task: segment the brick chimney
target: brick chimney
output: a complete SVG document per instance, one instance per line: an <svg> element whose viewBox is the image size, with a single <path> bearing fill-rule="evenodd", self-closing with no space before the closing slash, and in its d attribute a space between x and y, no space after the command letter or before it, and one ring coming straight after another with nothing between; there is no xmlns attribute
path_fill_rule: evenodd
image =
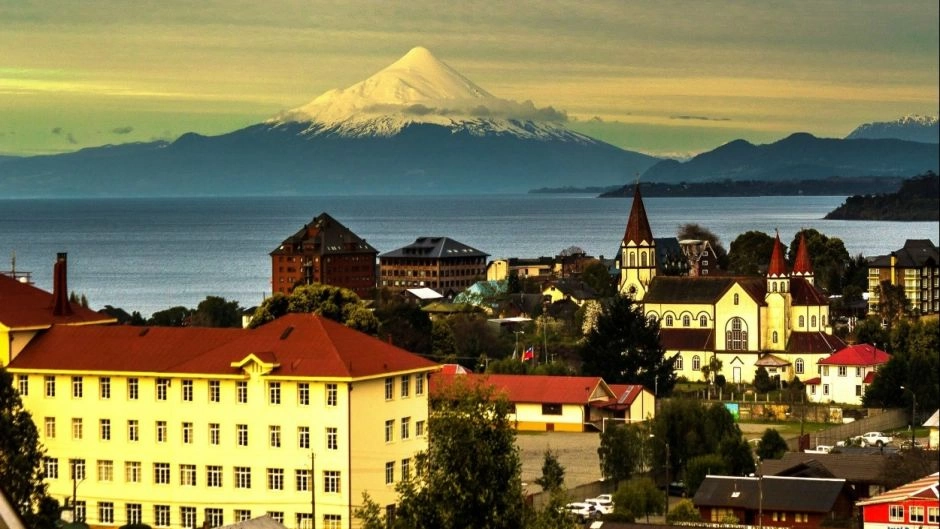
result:
<svg viewBox="0 0 940 529"><path fill-rule="evenodd" d="M53 275L53 316L64 316L72 314L72 309L68 299L67 276L67 253L61 252L57 254Z"/></svg>

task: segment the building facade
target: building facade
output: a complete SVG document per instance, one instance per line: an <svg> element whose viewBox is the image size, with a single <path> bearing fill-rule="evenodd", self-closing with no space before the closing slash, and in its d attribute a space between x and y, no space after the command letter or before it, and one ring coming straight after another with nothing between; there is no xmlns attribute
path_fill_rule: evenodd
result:
<svg viewBox="0 0 940 529"><path fill-rule="evenodd" d="M873 381L877 370L891 358L887 353L869 344L858 344L845 348L818 362L818 376L805 381L807 398L810 402L823 403L831 402L846 404L861 405L866 389Z"/></svg>
<svg viewBox="0 0 940 529"><path fill-rule="evenodd" d="M912 309L921 314L940 314L940 253L937 246L929 240L912 240L908 239L902 248L888 255L875 257L869 261L868 275L869 313L874 314L878 312L881 283L886 281L895 286L902 286Z"/></svg>
<svg viewBox="0 0 940 529"><path fill-rule="evenodd" d="M795 376L801 379L815 375L817 362L845 346L844 342L832 334L828 298L815 286L812 266L806 243L802 238L791 271L783 259L783 246L777 234L768 272L764 278L701 275L697 277L667 276L658 274L656 242L652 235L640 193L637 187L620 252L620 292L633 297L641 306L646 316L659 322L661 343L668 356L675 357L676 374L692 380L703 380L702 369L714 358L723 363L720 372L731 383L750 382L761 364L771 365L785 382Z"/></svg>
<svg viewBox="0 0 940 529"><path fill-rule="evenodd" d="M376 286L376 257L379 253L364 240L326 213L322 213L284 241L270 254L272 267L272 292L288 295L296 286L319 283L348 288L364 299L370 299Z"/></svg>
<svg viewBox="0 0 940 529"><path fill-rule="evenodd" d="M302 527L347 528L359 526L352 513L366 491L381 505L393 505L397 497L393 486L411 472L414 454L426 448L429 376L436 364L324 318L308 314L290 314L255 329L172 328L113 326L54 326L38 334L8 364L26 409L31 413L47 451L44 463L50 495L75 498L76 515L95 527L142 523L157 527L215 527L267 514L290 527Z"/></svg>
<svg viewBox="0 0 940 529"><path fill-rule="evenodd" d="M856 504L862 508L863 525L864 529L914 529L940 526L940 494L938 490L940 479L940 474L934 473Z"/></svg>
<svg viewBox="0 0 940 529"><path fill-rule="evenodd" d="M467 288L486 277L488 254L446 237L418 237L413 244L379 255L380 271L380 286L394 292L400 292L410 288L427 287L449 297Z"/></svg>

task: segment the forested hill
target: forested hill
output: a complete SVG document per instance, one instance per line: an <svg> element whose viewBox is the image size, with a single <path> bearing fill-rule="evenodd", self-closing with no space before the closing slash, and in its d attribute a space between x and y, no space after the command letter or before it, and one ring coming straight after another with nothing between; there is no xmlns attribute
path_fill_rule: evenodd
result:
<svg viewBox="0 0 940 529"><path fill-rule="evenodd" d="M727 180L706 182L677 183L640 182L643 195L649 197L667 196L672 197L688 196L693 197L777 196L794 196L798 195L821 196L846 196L859 192L869 194L895 192L903 180L897 177L832 177L813 180L759 181L752 180L746 181ZM598 195L603 198L632 197L635 185L631 183ZM543 193L552 191L543 189L536 191ZM562 192L572 192L570 188Z"/></svg>
<svg viewBox="0 0 940 529"><path fill-rule="evenodd" d="M862 195L854 195L848 198L845 203L826 215L825 219L845 220L927 221L940 221L940 176L931 172L926 174L905 180L897 192L888 194Z"/></svg>

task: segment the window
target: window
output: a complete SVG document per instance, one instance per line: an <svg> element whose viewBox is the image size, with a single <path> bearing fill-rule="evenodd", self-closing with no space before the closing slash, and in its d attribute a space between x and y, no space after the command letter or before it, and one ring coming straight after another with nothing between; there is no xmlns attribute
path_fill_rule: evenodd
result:
<svg viewBox="0 0 940 529"><path fill-rule="evenodd" d="M410 458L406 458L401 460L401 475L403 480L407 480L410 476Z"/></svg>
<svg viewBox="0 0 940 529"><path fill-rule="evenodd" d="M270 425L269 428L269 440L271 448L279 448L281 445L281 427L278 425Z"/></svg>
<svg viewBox="0 0 940 529"><path fill-rule="evenodd" d="M210 528L219 527L224 525L223 518L223 509L219 508L209 508L205 508L204 521L208 524Z"/></svg>
<svg viewBox="0 0 940 529"><path fill-rule="evenodd" d="M730 328L726 332L727 347L731 350L747 350L747 331L745 321L741 318L735 317L730 320L729 324Z"/></svg>
<svg viewBox="0 0 940 529"><path fill-rule="evenodd" d="M829 384L824 384L823 387L823 395L829 395Z"/></svg>
<svg viewBox="0 0 940 529"><path fill-rule="evenodd" d="M80 481L86 479L85 459L69 459L70 471L70 479L76 481Z"/></svg>
<svg viewBox="0 0 940 529"><path fill-rule="evenodd" d="M815 395L816 393L817 384L816 386L815 384L810 386L810 393L811 395Z"/></svg>
<svg viewBox="0 0 940 529"><path fill-rule="evenodd" d="M772 343L776 344L779 340L778 331L773 331L772 334Z"/></svg>
<svg viewBox="0 0 940 529"><path fill-rule="evenodd" d="M44 376L45 396L49 398L54 398L56 393L56 385L54 376Z"/></svg>
<svg viewBox="0 0 940 529"><path fill-rule="evenodd" d="M170 525L170 505L154 505L154 518L155 526L161 527L165 527Z"/></svg>
<svg viewBox="0 0 940 529"><path fill-rule="evenodd" d="M154 463L154 483L159 484L170 484L170 463L160 463Z"/></svg>
<svg viewBox="0 0 940 529"><path fill-rule="evenodd" d="M29 386L28 384L29 380L28 375L24 375L20 374L21 375L17 375L17 390L21 396L28 396L28 390Z"/></svg>
<svg viewBox="0 0 940 529"><path fill-rule="evenodd" d="M211 445L220 445L220 427L219 423L209 423L209 441Z"/></svg>
<svg viewBox="0 0 940 529"><path fill-rule="evenodd" d="M44 457L43 460L44 466L44 470L45 478L50 479L58 479L58 459L50 457Z"/></svg>
<svg viewBox="0 0 940 529"><path fill-rule="evenodd" d="M131 483L139 483L141 480L141 463L136 461L125 461L125 481Z"/></svg>
<svg viewBox="0 0 940 529"><path fill-rule="evenodd" d="M805 327L805 317L801 315L798 319L798 327L801 328Z"/></svg>
<svg viewBox="0 0 940 529"><path fill-rule="evenodd" d="M308 406L310 403L310 388L309 383L298 383L298 401L299 405L304 406Z"/></svg>
<svg viewBox="0 0 940 529"><path fill-rule="evenodd" d="M822 373L820 373L824 376L829 376L829 366L822 366Z"/></svg>
<svg viewBox="0 0 940 529"><path fill-rule="evenodd" d="M220 402L220 381L216 380L210 380L208 384L208 394L210 402Z"/></svg>
<svg viewBox="0 0 940 529"><path fill-rule="evenodd" d="M247 403L248 401L247 381L236 381L236 401L239 403Z"/></svg>
<svg viewBox="0 0 940 529"><path fill-rule="evenodd" d="M71 378L72 382L72 397L79 399L83 397L83 377L79 376L74 376Z"/></svg>
<svg viewBox="0 0 940 529"><path fill-rule="evenodd" d="M542 403L542 415L562 415L562 405L558 403Z"/></svg>
<svg viewBox="0 0 940 529"><path fill-rule="evenodd" d="M701 368L701 359L699 355L694 355L692 358L692 370L695 371L699 371Z"/></svg>
<svg viewBox="0 0 940 529"><path fill-rule="evenodd" d="M814 314L813 316L811 316L810 322L811 328L815 329L817 326L817 318Z"/></svg>
<svg viewBox="0 0 940 529"><path fill-rule="evenodd" d="M805 368L804 360L801 358L797 358L795 361L795 373L798 374L803 374L804 372L804 366Z"/></svg>
<svg viewBox="0 0 940 529"><path fill-rule="evenodd" d="M206 487L222 487L222 466L212 465L206 465Z"/></svg>
<svg viewBox="0 0 940 529"><path fill-rule="evenodd" d="M903 505L899 505L895 504L889 506L889 522L904 522L904 509Z"/></svg>
<svg viewBox="0 0 940 529"><path fill-rule="evenodd" d="M324 485L323 490L324 493L340 493L340 471L323 471L323 481Z"/></svg>
<svg viewBox="0 0 940 529"><path fill-rule="evenodd" d="M180 472L180 486L197 486L196 464L179 464Z"/></svg>
<svg viewBox="0 0 940 529"><path fill-rule="evenodd" d="M733 296L733 304L735 305L739 305L740 303L740 298L738 293L735 293Z"/></svg>
<svg viewBox="0 0 940 529"><path fill-rule="evenodd" d="M394 460L389 462L386 462L385 467L385 484L394 484L394 470L395 464Z"/></svg>
<svg viewBox="0 0 940 529"><path fill-rule="evenodd" d="M928 524L933 525L940 523L940 507L928 507L927 512L928 521L927 519Z"/></svg>
<svg viewBox="0 0 940 529"><path fill-rule="evenodd" d="M251 511L243 509L234 509L234 518L236 522L246 521L251 518Z"/></svg>
<svg viewBox="0 0 940 529"><path fill-rule="evenodd" d="M855 374L856 378L861 378L862 376L862 371L863 371L861 367L856 367L855 370Z"/></svg>
<svg viewBox="0 0 940 529"><path fill-rule="evenodd" d="M234 469L235 484L235 488L245 488L243 489L251 488L251 472L250 467L246 467L236 466Z"/></svg>
<svg viewBox="0 0 940 529"><path fill-rule="evenodd" d="M156 421L155 427L156 439L157 443L163 443L167 441L167 425L166 421Z"/></svg>
<svg viewBox="0 0 940 529"><path fill-rule="evenodd" d="M388 443L393 441L394 420L385 420L385 442Z"/></svg>
<svg viewBox="0 0 940 529"><path fill-rule="evenodd" d="M181 427L182 435L182 442L185 444L193 444L193 422L183 422Z"/></svg>
<svg viewBox="0 0 940 529"><path fill-rule="evenodd" d="M322 527L325 529L341 529L342 525L342 516L338 514L324 514Z"/></svg>
<svg viewBox="0 0 940 529"><path fill-rule="evenodd" d="M107 400L111 398L111 382L110 377L100 377L99 380L99 398L103 400Z"/></svg>
<svg viewBox="0 0 940 529"><path fill-rule="evenodd" d="M138 378L128 378L128 400L138 400L139 396L139 382Z"/></svg>
<svg viewBox="0 0 940 529"><path fill-rule="evenodd" d="M109 460L97 460L97 475L98 481L110 482L113 481L113 461Z"/></svg>
<svg viewBox="0 0 940 529"><path fill-rule="evenodd" d="M193 380L182 380L182 400L189 402L193 401Z"/></svg>
<svg viewBox="0 0 940 529"><path fill-rule="evenodd" d="M54 439L56 435L56 423L54 417L45 417L44 422L44 431L46 439Z"/></svg>
<svg viewBox="0 0 940 529"><path fill-rule="evenodd" d="M843 377L847 376L847 367L845 366L838 366L838 376Z"/></svg>
<svg viewBox="0 0 940 529"><path fill-rule="evenodd" d="M196 525L196 508L191 506L180 506L180 523L183 528L190 529L195 529Z"/></svg>
<svg viewBox="0 0 940 529"><path fill-rule="evenodd" d="M700 327L704 327L703 328L708 326L708 320L707 316L703 315L699 317L699 323Z"/></svg>
<svg viewBox="0 0 940 529"><path fill-rule="evenodd" d="M924 520L924 506L920 505L911 505L909 508L909 519L910 523L916 523L923 524Z"/></svg>
<svg viewBox="0 0 940 529"><path fill-rule="evenodd" d="M111 502L98 502L98 519L99 523L106 524L114 524L114 504Z"/></svg>
<svg viewBox="0 0 940 529"><path fill-rule="evenodd" d="M423 437L425 434L425 421L423 420L417 420L415 426L415 433L416 437Z"/></svg>
<svg viewBox="0 0 940 529"><path fill-rule="evenodd" d="M236 426L236 437L238 446L248 446L248 425L244 424L240 424Z"/></svg>
<svg viewBox="0 0 940 529"><path fill-rule="evenodd" d="M299 426L298 429L298 447L302 449L310 449L310 432L309 427L305 426Z"/></svg>
<svg viewBox="0 0 940 529"><path fill-rule="evenodd" d="M670 327L674 326L673 325L673 316L671 315L666 315L665 318L665 326Z"/></svg>
<svg viewBox="0 0 940 529"><path fill-rule="evenodd" d="M338 405L338 385L333 383L327 383L326 386L326 405L330 407L334 407ZM389 398L388 380L386 380L386 399L390 399Z"/></svg>
<svg viewBox="0 0 940 529"><path fill-rule="evenodd" d="M75 519L80 520L85 520L87 511L86 510L86 502L83 500L77 500L74 506L75 508L74 513Z"/></svg>
<svg viewBox="0 0 940 529"><path fill-rule="evenodd" d="M393 397L394 391L394 380L391 376L385 379L385 399L390 401Z"/></svg>
<svg viewBox="0 0 940 529"><path fill-rule="evenodd" d="M284 490L284 470L280 468L267 468L267 488L270 490Z"/></svg>
<svg viewBox="0 0 940 529"><path fill-rule="evenodd" d="M83 437L83 422L82 418L72 418L72 440L81 440Z"/></svg>
<svg viewBox="0 0 940 529"><path fill-rule="evenodd" d="M284 512L280 511L267 511L267 515L280 524L283 524L284 520Z"/></svg>
<svg viewBox="0 0 940 529"><path fill-rule="evenodd" d="M297 492L310 491L309 478L310 471L306 469L296 469L295 472L295 483Z"/></svg>
<svg viewBox="0 0 940 529"><path fill-rule="evenodd" d="M135 503L127 503L126 506L126 518L128 524L140 524L142 521L142 505Z"/></svg>
<svg viewBox="0 0 940 529"><path fill-rule="evenodd" d="M169 385L170 387L170 380L166 378L158 378L156 382L156 399L162 401L167 400Z"/></svg>
<svg viewBox="0 0 940 529"><path fill-rule="evenodd" d="M401 420L401 426L400 431L401 435L401 439L406 440L404 439L409 439L410 435L410 417L403 417Z"/></svg>
<svg viewBox="0 0 940 529"><path fill-rule="evenodd" d="M281 401L281 382L268 382L268 396L269 404L274 405L280 405Z"/></svg>
<svg viewBox="0 0 940 529"><path fill-rule="evenodd" d="M402 375L400 381L401 386L400 391L400 395L403 399L409 397L410 387L410 381L411 379L410 375Z"/></svg>
<svg viewBox="0 0 940 529"><path fill-rule="evenodd" d="M110 419L100 419L99 424L99 435L101 440L105 441L109 441L111 438L111 426Z"/></svg>
<svg viewBox="0 0 940 529"><path fill-rule="evenodd" d="M673 366L674 370L679 371L683 370L684 366L683 361L683 357L678 353L672 358L674 358L674 362Z"/></svg>
<svg viewBox="0 0 940 529"><path fill-rule="evenodd" d="M415 395L424 395L424 386L425 388L424 382L425 382L423 374L418 374L415 378Z"/></svg>
<svg viewBox="0 0 940 529"><path fill-rule="evenodd" d="M326 448L329 450L338 450L338 429L335 427L326 427Z"/></svg>
<svg viewBox="0 0 940 529"><path fill-rule="evenodd" d="M296 513L296 529L313 529L313 519L311 513Z"/></svg>
<svg viewBox="0 0 940 529"><path fill-rule="evenodd" d="M691 323L691 319L689 315L684 315L682 319L683 321L683 327L690 327Z"/></svg>

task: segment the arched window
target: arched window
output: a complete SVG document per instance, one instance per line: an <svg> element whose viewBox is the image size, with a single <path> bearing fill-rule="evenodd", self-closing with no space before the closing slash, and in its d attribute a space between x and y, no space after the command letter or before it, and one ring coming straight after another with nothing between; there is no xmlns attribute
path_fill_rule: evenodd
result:
<svg viewBox="0 0 940 529"><path fill-rule="evenodd" d="M736 292L733 297L733 301L734 305L739 305L739 301L740 301L738 292L737 294Z"/></svg>
<svg viewBox="0 0 940 529"><path fill-rule="evenodd" d="M777 342L778 344L778 333L777 331L773 331L772 334L772 342L776 344Z"/></svg>
<svg viewBox="0 0 940 529"><path fill-rule="evenodd" d="M703 315L699 317L699 321L700 327L707 327L708 325L708 321L707 316Z"/></svg>
<svg viewBox="0 0 940 529"><path fill-rule="evenodd" d="M630 250L629 255L629 266L631 267L635 267L635 252Z"/></svg>
<svg viewBox="0 0 940 529"><path fill-rule="evenodd" d="M746 324L742 318L732 318L726 328L726 345L729 350L747 350L747 331Z"/></svg>
<svg viewBox="0 0 940 529"><path fill-rule="evenodd" d="M804 328L805 326L805 317L801 315L798 319L798 327L800 328Z"/></svg>
<svg viewBox="0 0 940 529"><path fill-rule="evenodd" d="M772 285L772 291L776 293L778 291L778 287L776 282L773 282Z"/></svg>
<svg viewBox="0 0 940 529"><path fill-rule="evenodd" d="M824 313L821 317L821 324L822 326L826 326L826 321L827 317Z"/></svg>
<svg viewBox="0 0 940 529"><path fill-rule="evenodd" d="M699 356L695 355L692 359L692 370L697 371L701 370L701 360Z"/></svg>
<svg viewBox="0 0 940 529"><path fill-rule="evenodd" d="M683 326L685 327L689 327L691 319L689 315L684 315L683 318Z"/></svg>
<svg viewBox="0 0 940 529"><path fill-rule="evenodd" d="M682 355L678 354L675 356L674 369L675 370L679 371L683 370L683 360Z"/></svg>
<svg viewBox="0 0 940 529"><path fill-rule="evenodd" d="M814 314L812 317L811 315L811 328L815 329L817 326L817 318Z"/></svg>
<svg viewBox="0 0 940 529"><path fill-rule="evenodd" d="M795 361L795 373L798 374L803 374L804 372L804 362L802 358L797 358Z"/></svg>
<svg viewBox="0 0 940 529"><path fill-rule="evenodd" d="M640 253L641 266L644 267L648 266L647 265L647 251L646 253L645 251Z"/></svg>

